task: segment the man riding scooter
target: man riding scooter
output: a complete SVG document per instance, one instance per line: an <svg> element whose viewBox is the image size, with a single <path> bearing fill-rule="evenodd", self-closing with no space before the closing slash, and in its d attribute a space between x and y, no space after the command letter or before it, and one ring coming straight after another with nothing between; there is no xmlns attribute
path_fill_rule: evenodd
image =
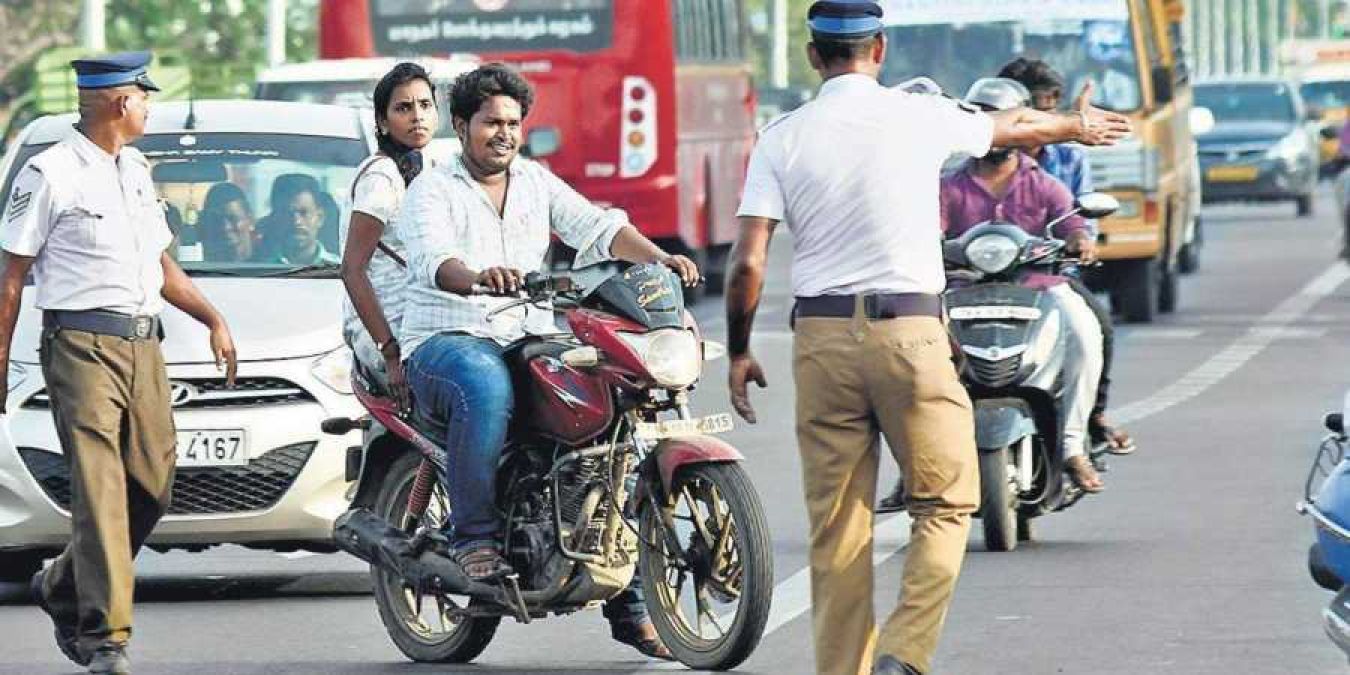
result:
<svg viewBox="0 0 1350 675"><path fill-rule="evenodd" d="M971 159L941 181L941 222L947 238L954 238L977 224L993 220L1011 223L1035 236L1055 236L1066 240L1067 249L1087 263L1095 259L1095 243L1085 219L1075 215L1064 219L1050 232L1045 232L1045 224L1072 210L1075 198L1061 182L1044 171L1035 160L1014 148L996 148L983 158ZM1089 421L1102 368L1102 328L1086 299L1061 277L1046 277L1044 290L1054 298L1068 322L1065 350L1064 429L1062 443L1065 469L1078 488L1090 493L1100 492L1105 487L1087 454ZM966 102L987 111L1015 109L1030 104L1029 90L1016 81L1004 78L988 78L977 81L966 95Z"/></svg>

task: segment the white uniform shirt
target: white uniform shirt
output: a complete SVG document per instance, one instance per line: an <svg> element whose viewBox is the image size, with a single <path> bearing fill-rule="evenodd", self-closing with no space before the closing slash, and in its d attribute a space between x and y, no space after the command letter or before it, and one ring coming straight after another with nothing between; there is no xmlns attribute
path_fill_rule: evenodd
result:
<svg viewBox="0 0 1350 675"><path fill-rule="evenodd" d="M550 231L579 252L574 265L580 267L609 259L612 239L629 221L622 210L598 208L539 163L519 158L512 162L504 216L500 216L486 192L457 158L419 175L408 188L396 230L409 252L409 280L400 337L405 357L411 356L419 345L433 335L445 332L461 332L506 344L527 334L557 333L552 311L527 306L508 310L488 321L487 313L513 299L488 296L464 296L443 291L436 284L436 274L443 263L454 258L476 272L491 267L511 267L527 273L541 269L550 243Z"/></svg>
<svg viewBox="0 0 1350 675"><path fill-rule="evenodd" d="M847 74L826 80L815 99L763 128L751 157L739 215L785 221L794 236L793 291L796 296L843 295L878 292L939 294L945 287L939 219L939 170L953 152L983 157L993 140L993 118L948 98L885 88L865 74Z"/></svg>
<svg viewBox="0 0 1350 675"><path fill-rule="evenodd" d="M115 158L81 134L77 132L32 158L16 176L0 222L0 248L17 255L36 258L33 268L36 285L36 307L45 310L76 310L105 309L127 314L157 314L164 308L161 256L173 239L153 184L147 160L138 150L125 146Z"/></svg>
<svg viewBox="0 0 1350 675"><path fill-rule="evenodd" d="M406 262L407 257L406 249L397 234L396 225L406 190L404 180L393 159L383 155L377 155L370 158L358 169L356 181L350 191L352 198L352 211L368 215L384 225L380 241ZM393 333L397 337L403 313L404 295L407 284L407 270L383 251L377 247L369 263L367 272L382 310ZM355 342L355 337L366 331L349 298L344 295L344 332L349 342ZM348 236L350 221L340 222L340 241L346 243Z"/></svg>

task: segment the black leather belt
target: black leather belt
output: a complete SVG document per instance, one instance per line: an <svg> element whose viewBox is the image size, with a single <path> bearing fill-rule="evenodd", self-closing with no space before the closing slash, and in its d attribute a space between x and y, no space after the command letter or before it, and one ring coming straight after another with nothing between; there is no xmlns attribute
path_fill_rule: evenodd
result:
<svg viewBox="0 0 1350 675"><path fill-rule="evenodd" d="M64 310L48 310L43 312L43 325L45 329L68 329L123 338L129 340L143 340L153 336L163 339L162 325L159 317L150 315L129 315L103 310L68 311Z"/></svg>
<svg viewBox="0 0 1350 675"><path fill-rule="evenodd" d="M916 293L883 293L863 295L863 308L865 319L882 320L903 317L931 317L940 318L942 314L942 301L939 295ZM797 297L793 313L797 317L850 318L854 316L857 295L827 295L810 297Z"/></svg>

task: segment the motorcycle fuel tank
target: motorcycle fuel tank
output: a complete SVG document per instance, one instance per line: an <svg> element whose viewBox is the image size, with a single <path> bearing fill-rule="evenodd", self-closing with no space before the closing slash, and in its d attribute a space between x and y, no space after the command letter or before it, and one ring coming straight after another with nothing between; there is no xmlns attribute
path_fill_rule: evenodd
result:
<svg viewBox="0 0 1350 675"><path fill-rule="evenodd" d="M527 375L525 385L529 390L516 397L518 401L527 404L517 414L526 427L536 433L570 445L582 443L599 435L608 427L614 416L614 405L610 389L602 380L567 365L554 356L544 355L530 359L526 365Z"/></svg>

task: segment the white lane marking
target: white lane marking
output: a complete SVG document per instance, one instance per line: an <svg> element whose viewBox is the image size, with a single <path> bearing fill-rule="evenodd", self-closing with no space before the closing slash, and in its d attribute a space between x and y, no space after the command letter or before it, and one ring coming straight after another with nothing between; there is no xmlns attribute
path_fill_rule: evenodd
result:
<svg viewBox="0 0 1350 675"><path fill-rule="evenodd" d="M1124 406L1112 415L1121 424L1134 422L1159 413L1200 394L1240 368L1271 344L1286 329L1320 301L1336 291L1350 276L1350 267L1339 261L1263 317L1238 341L1185 375L1172 385L1143 400ZM797 572L775 586L771 613L764 634L771 634L811 609L809 567ZM875 523L873 564L878 567L908 545L911 520L906 513Z"/></svg>
<svg viewBox="0 0 1350 675"><path fill-rule="evenodd" d="M1139 328L1126 328L1116 330L1119 336L1133 340L1183 340L1196 338L1203 334L1205 330L1199 329L1152 327L1141 327Z"/></svg>
<svg viewBox="0 0 1350 675"><path fill-rule="evenodd" d="M290 552L278 553L277 555L288 560L295 560L307 558L319 554L309 551L294 551Z"/></svg>
<svg viewBox="0 0 1350 675"><path fill-rule="evenodd" d="M1297 321L1321 300L1335 292L1350 276L1350 266L1339 260L1263 317L1241 337L1228 347L1184 375L1175 382L1144 399L1119 408L1111 415L1118 424L1128 424L1162 412L1199 395L1214 386L1245 365L1262 352L1273 342L1288 334L1291 324Z"/></svg>

